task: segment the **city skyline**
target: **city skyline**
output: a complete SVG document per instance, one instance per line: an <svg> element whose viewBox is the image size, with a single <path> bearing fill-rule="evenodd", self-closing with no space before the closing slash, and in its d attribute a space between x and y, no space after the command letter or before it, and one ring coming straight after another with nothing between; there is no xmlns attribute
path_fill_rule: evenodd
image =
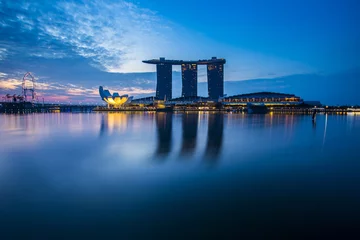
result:
<svg viewBox="0 0 360 240"><path fill-rule="evenodd" d="M241 4L233 1L223 1L221 5L214 1L186 1L175 8L173 3L162 1L103 1L58 1L51 3L1 0L0 5L0 13L2 17L0 24L0 95L21 93L21 77L28 71L32 72L38 81L38 94L47 101L76 102L102 102L97 93L98 85L103 85L110 90L136 97L154 96L156 91L156 67L145 64L141 60L162 57L170 59L204 59L213 56L220 56L226 58L228 63L224 66L225 94L229 95L259 91L270 91L293 93L308 99L316 99L328 104L360 104L354 89L360 76L358 57L360 53L359 45L360 34L355 25L360 20L356 13L360 5L355 1L295 1L290 4L285 4L281 1L242 1ZM181 66L174 67L172 92L174 98L182 95L181 81ZM206 68L201 65L198 69L198 94L206 97Z"/></svg>

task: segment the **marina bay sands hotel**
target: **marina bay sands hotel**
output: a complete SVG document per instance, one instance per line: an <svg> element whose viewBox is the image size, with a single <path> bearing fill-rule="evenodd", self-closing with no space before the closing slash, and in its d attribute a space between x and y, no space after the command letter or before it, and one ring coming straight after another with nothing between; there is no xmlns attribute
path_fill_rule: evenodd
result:
<svg viewBox="0 0 360 240"><path fill-rule="evenodd" d="M212 59L206 60L189 61L177 60L168 60L164 58L155 59L151 60L145 60L142 62L149 64L156 64L157 75L156 97L159 99L165 99L170 100L172 97L172 65L181 65L182 79L182 97L197 97L197 79L198 65L207 65L208 94L210 99L217 99L224 96L224 65L227 61L224 59L219 59L213 56Z"/></svg>

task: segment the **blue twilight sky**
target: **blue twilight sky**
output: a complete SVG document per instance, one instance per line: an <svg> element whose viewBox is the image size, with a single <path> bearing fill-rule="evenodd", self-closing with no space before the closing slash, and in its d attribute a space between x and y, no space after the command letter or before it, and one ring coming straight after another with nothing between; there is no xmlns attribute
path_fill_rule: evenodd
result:
<svg viewBox="0 0 360 240"><path fill-rule="evenodd" d="M0 0L0 95L20 93L22 76L28 71L32 72L37 80L38 96L48 101L75 102L100 102L97 90L100 84L111 90L140 97L154 95L156 81L155 66L143 64L141 60L162 57L177 59L204 59L214 56L226 58L225 75L225 93L232 94L256 91L272 91L293 93L310 100L320 100L329 104L360 104L360 100L355 89L360 87L360 27L360 1L352 0L221 0L184 0L180 1L158 0L148 0L126 1L119 0L57 1L40 1ZM199 68L199 95L206 96L206 72L204 67ZM179 97L181 90L180 73L175 72L173 95ZM174 67L173 71L179 71L180 67Z"/></svg>

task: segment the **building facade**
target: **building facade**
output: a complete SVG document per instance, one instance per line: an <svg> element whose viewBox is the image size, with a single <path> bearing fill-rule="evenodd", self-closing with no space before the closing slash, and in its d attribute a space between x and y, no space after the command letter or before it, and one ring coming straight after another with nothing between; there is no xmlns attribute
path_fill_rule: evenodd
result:
<svg viewBox="0 0 360 240"><path fill-rule="evenodd" d="M197 64L183 64L181 65L182 75L182 97L192 97L197 96Z"/></svg>
<svg viewBox="0 0 360 240"><path fill-rule="evenodd" d="M211 64L207 65L208 86L208 94L209 98L215 100L221 97L223 97L224 93L224 77L223 64L217 64L219 63L215 64Z"/></svg>
<svg viewBox="0 0 360 240"><path fill-rule="evenodd" d="M172 64L161 63L156 65L157 67L157 79L156 94L156 98L163 100L170 100L172 97Z"/></svg>
<svg viewBox="0 0 360 240"><path fill-rule="evenodd" d="M299 97L293 94L289 94L270 92L255 92L257 93L242 94L226 97L222 99L222 103L225 105L241 105L246 106L247 103L251 103L255 104L259 103L264 104L268 106L277 106L294 105L298 105L303 103L303 100Z"/></svg>
<svg viewBox="0 0 360 240"><path fill-rule="evenodd" d="M113 107L118 108L122 106L131 102L133 98L134 97L130 97L127 95L121 95L121 96L116 92L112 94L111 94L109 90L104 90L102 86L100 86L99 89L99 94L102 100L106 102L108 105L109 106Z"/></svg>
<svg viewBox="0 0 360 240"><path fill-rule="evenodd" d="M169 60L162 57L158 59L145 60L142 62L149 64L153 64L157 66L157 77L156 98L162 100L171 100L172 96L172 65L181 65L182 73L182 97L193 97L197 96L197 75L198 65L207 65L208 87L209 98L213 100L217 100L224 95L224 64L226 63L226 59L213 57L211 59L207 59L191 61L175 60Z"/></svg>

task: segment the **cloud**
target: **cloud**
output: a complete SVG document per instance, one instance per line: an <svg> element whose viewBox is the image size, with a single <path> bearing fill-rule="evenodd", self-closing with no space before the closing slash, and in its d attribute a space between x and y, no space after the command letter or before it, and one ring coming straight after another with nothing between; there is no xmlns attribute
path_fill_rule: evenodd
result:
<svg viewBox="0 0 360 240"><path fill-rule="evenodd" d="M265 55L223 44L167 20L157 13L128 1L93 0L85 1L5 1L0 3L0 13L3 18L0 21L0 70L4 75L0 75L2 89L19 91L21 87L17 79L21 79L25 72L32 71L37 75L37 90L41 95L54 97L64 95L70 99L91 98L96 99L98 85L104 85L115 92L137 96L154 95L156 78L155 65L143 64L142 60L163 56L167 58L190 60L209 58L213 56L223 57L227 59L225 67L225 81L231 81L269 77L269 72L275 77L312 72L316 71L310 67L295 61ZM177 71L173 76L174 97L181 94L181 74ZM200 82L205 82L207 78L206 67L200 66L198 75ZM172 70L179 71L177 66Z"/></svg>
<svg viewBox="0 0 360 240"><path fill-rule="evenodd" d="M17 88L21 87L22 83L22 81L15 79L8 79L4 80L0 80L0 89L13 90L17 89Z"/></svg>
<svg viewBox="0 0 360 240"><path fill-rule="evenodd" d="M24 56L49 59L74 58L80 56L88 60L88 65L106 72L119 73L142 72L152 72L156 70L154 66L142 63L142 60L162 56L169 58L188 59L210 58L212 56L224 57L228 59L225 69L227 80L238 80L251 78L266 77L269 72L274 72L277 76L314 71L308 67L293 61L266 56L242 49L238 49L222 44L167 20L157 13L130 2L122 0L118 1L105 0L101 1L91 0L87 1L58 1L52 2L30 1L22 1L10 2L0 5L0 11L7 14L2 22L7 26L0 29L3 33L0 45L3 51L20 58ZM201 81L205 81L206 74L199 74Z"/></svg>
<svg viewBox="0 0 360 240"><path fill-rule="evenodd" d="M114 89L115 90L108 89L112 92L116 92L120 94L121 95L126 95L126 94L131 96L135 96L145 94L154 94L155 92L155 90L153 89L144 89L137 87L130 87L128 88L123 88L118 90ZM98 92L97 93L98 95Z"/></svg>
<svg viewBox="0 0 360 240"><path fill-rule="evenodd" d="M17 14L16 17L19 22L21 22L24 29L25 30L29 30L29 31L33 30L34 26L35 25L33 20L31 18L24 14Z"/></svg>
<svg viewBox="0 0 360 240"><path fill-rule="evenodd" d="M90 89L76 88L70 88L66 90L67 94L75 96L89 96L96 95L94 90Z"/></svg>
<svg viewBox="0 0 360 240"><path fill-rule="evenodd" d="M54 82L48 81L48 77L42 76L36 76L35 88L36 94L40 100L43 98L48 102L58 101L63 102L67 102L72 100L79 101L90 102L94 102L101 103L98 91L98 86L84 86L77 84L70 83L64 84L58 82ZM21 94L23 81L21 77L16 78L12 74L11 78L8 78L8 74L0 72L0 94ZM150 94L153 95L155 91L151 88L147 88L145 84L144 87L122 87L110 84L111 85L104 86L108 89L113 92L117 92L121 95L127 94L131 96L146 96ZM146 80L138 80L140 84L146 82Z"/></svg>
<svg viewBox="0 0 360 240"><path fill-rule="evenodd" d="M4 48L0 48L0 61L4 60L6 58L7 54L7 50Z"/></svg>
<svg viewBox="0 0 360 240"><path fill-rule="evenodd" d="M166 33L170 28L164 25L162 20L153 12L147 9L141 8L134 4L126 1L87 1L85 2L59 2L56 6L56 10L40 16L38 21L39 29L45 35L71 47L72 50L82 57L92 60L92 65L108 72L137 72L151 68L141 63L144 58L151 57L153 52L159 51L166 43Z"/></svg>
<svg viewBox="0 0 360 240"><path fill-rule="evenodd" d="M50 94L52 95L48 95L42 96L46 98L46 101L44 98L44 101L52 103L53 102L59 102L63 103L68 102L72 99L71 98L70 96L66 96L62 95Z"/></svg>

